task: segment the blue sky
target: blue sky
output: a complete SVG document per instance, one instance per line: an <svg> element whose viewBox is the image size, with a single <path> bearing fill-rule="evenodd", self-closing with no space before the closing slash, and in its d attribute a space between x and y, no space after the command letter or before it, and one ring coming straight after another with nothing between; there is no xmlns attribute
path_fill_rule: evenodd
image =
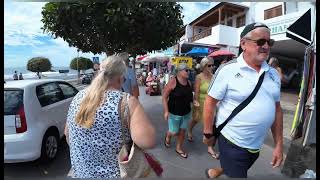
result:
<svg viewBox="0 0 320 180"><path fill-rule="evenodd" d="M18 2L10 0L5 0L4 3L4 68L21 67L25 67L29 59L36 56L43 56L49 58L53 66L69 66L71 59L77 56L76 48L67 46L69 45L62 39L60 38L55 39L41 30L42 25L41 18L41 10L45 3L43 2ZM180 3L183 7L184 23L185 24L190 22L208 10L216 4L216 2L184 2ZM80 53L79 55L92 59L93 56L99 56L100 61L106 55L95 55L91 53Z"/></svg>

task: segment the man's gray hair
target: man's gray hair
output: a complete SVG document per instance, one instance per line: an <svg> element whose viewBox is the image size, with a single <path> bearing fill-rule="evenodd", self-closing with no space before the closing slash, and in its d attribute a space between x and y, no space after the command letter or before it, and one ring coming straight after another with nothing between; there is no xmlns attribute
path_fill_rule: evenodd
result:
<svg viewBox="0 0 320 180"><path fill-rule="evenodd" d="M203 71L205 67L208 63L213 63L213 59L209 57L205 57L201 60L200 65L200 70Z"/></svg>

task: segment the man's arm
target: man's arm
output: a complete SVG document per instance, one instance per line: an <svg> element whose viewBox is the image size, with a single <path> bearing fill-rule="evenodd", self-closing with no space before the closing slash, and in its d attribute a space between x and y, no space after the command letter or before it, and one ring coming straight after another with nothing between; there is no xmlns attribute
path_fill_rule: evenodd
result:
<svg viewBox="0 0 320 180"><path fill-rule="evenodd" d="M283 114L280 102L276 102L276 109L275 120L271 127L271 129L275 144L275 148L273 154L273 158L271 164L273 167L274 168L280 166L282 162L283 158Z"/></svg>
<svg viewBox="0 0 320 180"><path fill-rule="evenodd" d="M139 89L137 81L135 72L132 70L131 73L131 94L137 98L138 98L139 94Z"/></svg>
<svg viewBox="0 0 320 180"><path fill-rule="evenodd" d="M218 100L214 98L210 97L212 96L207 95L204 102L203 119L204 117L204 126L203 133L208 134L212 134L213 129L212 128L213 123L215 123L214 120L214 113L216 110L216 106L218 102Z"/></svg>
<svg viewBox="0 0 320 180"><path fill-rule="evenodd" d="M135 86L134 84L131 90L132 94L132 95L136 97L137 99L139 95L139 88L137 84Z"/></svg>

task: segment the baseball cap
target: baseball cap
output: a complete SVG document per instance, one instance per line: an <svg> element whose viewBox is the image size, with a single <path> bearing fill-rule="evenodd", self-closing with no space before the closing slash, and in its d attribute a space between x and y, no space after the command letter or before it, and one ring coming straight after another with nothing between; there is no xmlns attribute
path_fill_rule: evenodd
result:
<svg viewBox="0 0 320 180"><path fill-rule="evenodd" d="M247 34L253 30L259 27L265 27L269 29L270 28L266 25L260 22L255 22L257 23L252 23L247 25L243 30L240 35L240 39L241 39ZM239 51L238 55L240 55L243 51L240 44L239 45Z"/></svg>

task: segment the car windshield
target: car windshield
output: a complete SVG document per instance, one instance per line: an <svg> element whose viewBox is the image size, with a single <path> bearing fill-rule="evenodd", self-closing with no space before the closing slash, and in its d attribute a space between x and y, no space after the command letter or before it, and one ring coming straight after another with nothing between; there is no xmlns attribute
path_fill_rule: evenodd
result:
<svg viewBox="0 0 320 180"><path fill-rule="evenodd" d="M4 93L4 115L15 115L23 103L23 90L6 90L5 88Z"/></svg>

